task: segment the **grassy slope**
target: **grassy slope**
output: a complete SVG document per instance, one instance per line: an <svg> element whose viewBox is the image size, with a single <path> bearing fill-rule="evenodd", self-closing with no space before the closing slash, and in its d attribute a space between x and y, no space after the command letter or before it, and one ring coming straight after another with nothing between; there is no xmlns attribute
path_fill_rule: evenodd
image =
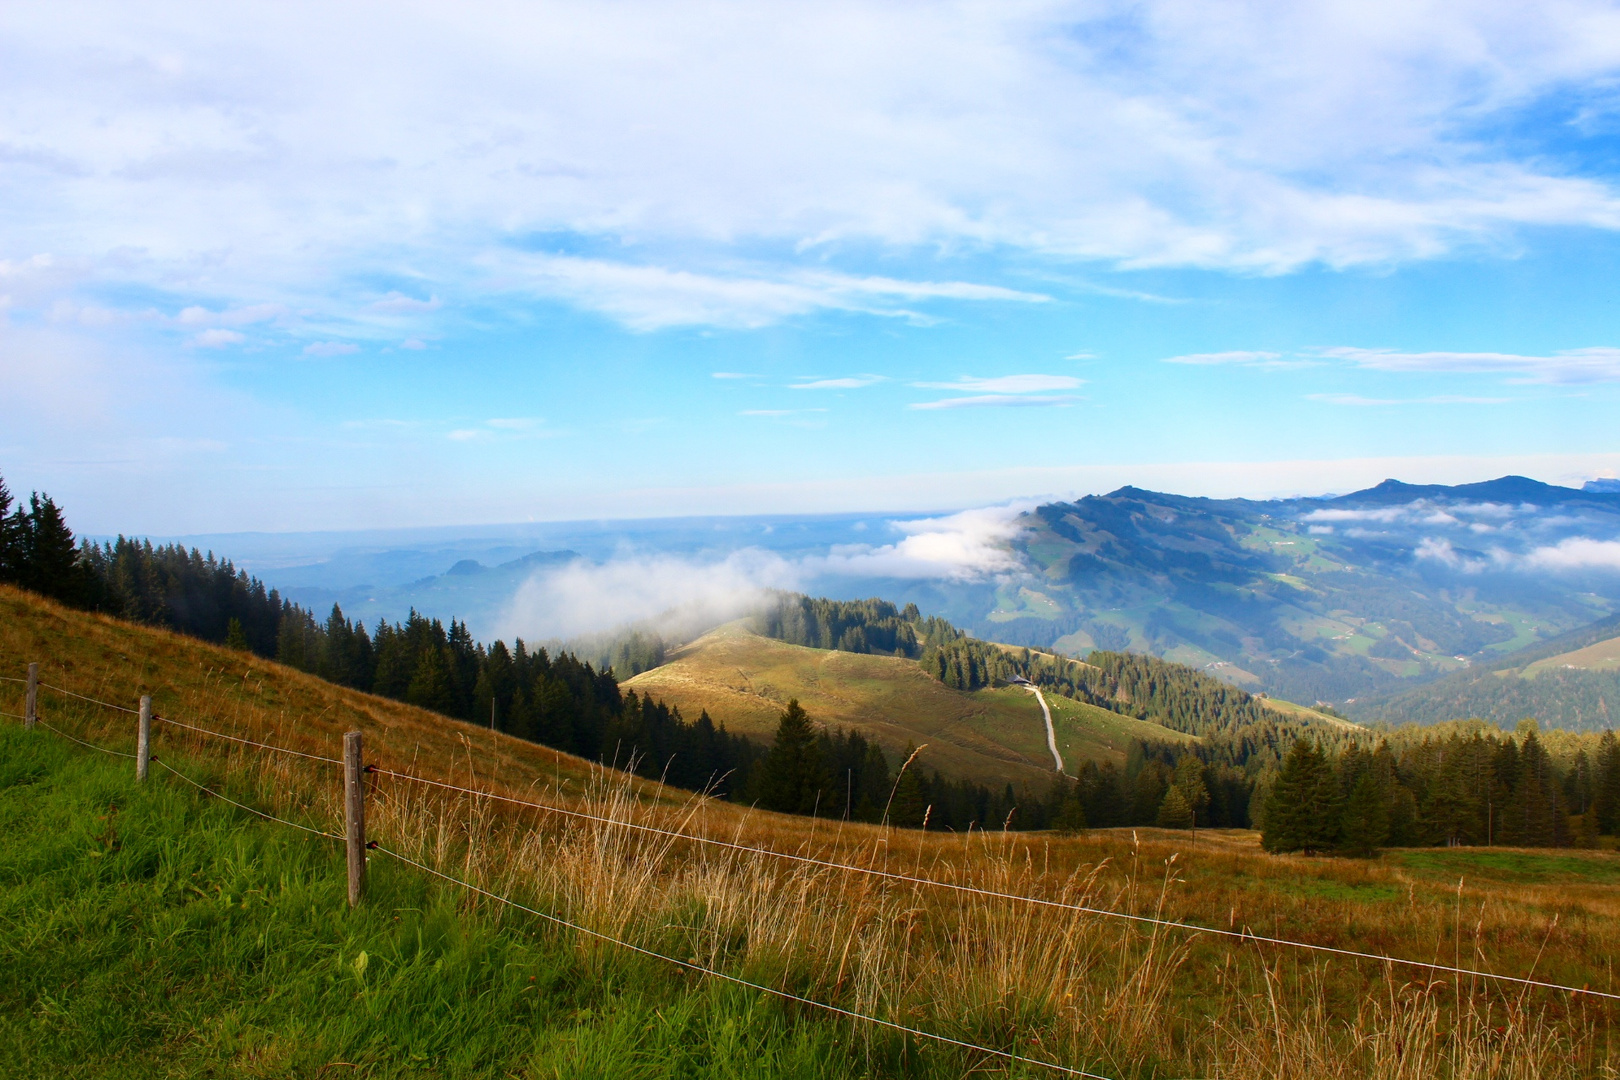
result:
<svg viewBox="0 0 1620 1080"><path fill-rule="evenodd" d="M1583 648L1553 656L1530 664L1519 672L1520 677L1532 678L1544 671L1570 668L1593 671L1612 671L1620 669L1620 637L1614 637Z"/></svg>
<svg viewBox="0 0 1620 1080"><path fill-rule="evenodd" d="M565 938L492 917L397 864L373 860L368 903L353 912L346 907L341 851L168 784L135 785L126 760L96 757L42 731L31 735L9 723L0 729L0 1060L7 1077L343 1076L820 1077L849 1075L837 1031L825 1024L795 1024L770 1002L717 985L690 991L667 970L629 954L585 954Z"/></svg>
<svg viewBox="0 0 1620 1080"><path fill-rule="evenodd" d="M41 681L132 709L141 693L151 693L155 712L214 730L235 733L331 757L340 757L343 732L364 731L368 759L395 768L415 768L427 774L466 780L474 759L478 778L525 788L539 782L564 792L576 791L602 770L583 760L391 700L343 688L282 665L176 634L70 610L7 586L0 586L0 676L21 677L28 661L39 662ZM90 733L132 746L135 719L105 711L83 714ZM76 707L72 700L42 689L39 708L46 718ZM21 686L0 681L0 710L21 713ZM155 737L159 747L178 733L158 724ZM646 796L663 797L660 784L640 785ZM669 802L685 802L685 793L670 793Z"/></svg>
<svg viewBox="0 0 1620 1080"><path fill-rule="evenodd" d="M338 1075L320 1064L359 1061L364 1075L820 1075L886 1071L883 1057L840 1048L825 1067L831 1036L805 1013L783 1034L772 1006L632 964L609 948L583 949L521 934L388 863L376 863L373 902L357 915L342 910L340 862L326 842L263 826L240 812L197 801L170 776L134 792L128 765L15 729L0 732L0 1054L7 1076ZM446 843L450 862L484 823L511 831L484 873L502 889L551 868L571 885L555 899L581 918L654 936L711 920L715 942L742 943L768 972L772 932L793 948L808 989L838 1000L857 931L861 961L920 1020L960 1034L1000 1038L1003 1001L1043 1024L1039 989L1062 982L1077 997L1072 1030L1100 1041L1111 1076L1138 1075L1129 1062L1168 1061L1164 1075L1315 1077L1448 1075L1430 1065L1398 1070L1373 1059L1415 1034L1388 1026L1420 1009L1451 1009L1451 984L1426 997L1422 981L1372 965L1305 964L1299 956L1193 939L1179 973L1155 970L1167 989L1112 989L1114 978L1133 979L1144 938L1108 944L1122 924L1047 915L1018 905L958 906L951 896L896 887L891 895L830 871L810 880L691 848L670 863L671 878L625 891L624 856L587 835L558 837L538 861L524 858L529 815L461 805L393 804L383 788L376 826L385 840ZM1394 852L1374 862L1263 856L1252 834L1129 830L1072 838L1025 834L974 839L753 814L720 804L698 814L700 828L846 861L879 857L938 876L1057 896L1079 883L1099 906L1154 909L1158 872L1176 873L1163 901L1166 915L1340 946L1448 960L1457 945L1469 964L1612 988L1608 959L1620 950L1620 891L1612 854L1459 849ZM273 665L248 679L210 674L244 659L189 640L71 612L0 589L0 675L53 651L46 677L123 700L131 677L257 737L317 746L352 718L369 725L384 753L417 757L424 771L475 764L480 785L519 787L518 764L539 767L541 784L589 779L590 767L421 712L341 691ZM1561 996L1534 994L1529 1015L1536 1030L1583 1041L1567 1050L1512 1044L1524 1077L1594 1075L1610 1020L1606 1009L1569 1009ZM160 736L162 756L254 803L305 783L302 773L264 775L257 759L187 758L188 745ZM46 698L46 717L127 746L129 724ZM1503 1029L1487 1016L1467 1045L1493 1048ZM15 685L0 683L0 710L17 711ZM733 930L725 920L752 904L758 918ZM961 1073L961 1059L926 1059L945 1076ZM363 981L353 969L360 950L371 958ZM642 797L664 798L656 785L635 785ZM1039 965L1056 948L1062 962L1049 971ZM1262 980L1255 959L1276 965Z"/></svg>
<svg viewBox="0 0 1620 1080"><path fill-rule="evenodd" d="M813 649L759 636L731 623L680 649L667 664L634 677L627 686L678 705L689 716L704 708L733 732L769 739L789 698L797 698L813 719L824 724L856 730L896 754L909 743L928 745L920 760L945 773L993 784L1031 784L1043 791L1053 775L1039 706L1030 693L1013 687L967 692L950 689L924 673L914 661L893 657ZM1064 760L1122 760L1130 739L1185 740L1186 735L1055 695L1047 695Z"/></svg>

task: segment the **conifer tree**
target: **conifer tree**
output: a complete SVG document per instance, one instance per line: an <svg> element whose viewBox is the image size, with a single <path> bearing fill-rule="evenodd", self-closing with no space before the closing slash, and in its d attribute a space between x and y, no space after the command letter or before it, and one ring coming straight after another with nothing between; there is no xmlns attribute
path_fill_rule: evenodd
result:
<svg viewBox="0 0 1620 1080"><path fill-rule="evenodd" d="M1295 743L1272 786L1267 802L1262 842L1267 851L1278 852L1292 851L1319 852L1331 850L1337 840L1340 804L1337 781L1323 753L1316 744L1299 739Z"/></svg>
<svg viewBox="0 0 1620 1080"><path fill-rule="evenodd" d="M1607 835L1614 835L1620 825L1620 743L1612 730L1606 730L1601 737L1596 757L1594 781L1593 804L1599 831Z"/></svg>
<svg viewBox="0 0 1620 1080"><path fill-rule="evenodd" d="M1172 784L1167 790L1156 816L1155 824L1162 828L1181 829L1190 829L1194 821L1194 812L1180 785Z"/></svg>
<svg viewBox="0 0 1620 1080"><path fill-rule="evenodd" d="M1373 855L1389 836L1389 814L1383 787L1372 770L1363 770L1352 786L1345 801L1340 834L1340 849L1349 854L1365 857Z"/></svg>
<svg viewBox="0 0 1620 1080"><path fill-rule="evenodd" d="M831 785L817 736L811 721L796 699L792 699L781 716L771 750L758 767L756 793L759 803L766 808L788 813L809 814L817 812ZM823 809L831 811L835 808L830 804Z"/></svg>

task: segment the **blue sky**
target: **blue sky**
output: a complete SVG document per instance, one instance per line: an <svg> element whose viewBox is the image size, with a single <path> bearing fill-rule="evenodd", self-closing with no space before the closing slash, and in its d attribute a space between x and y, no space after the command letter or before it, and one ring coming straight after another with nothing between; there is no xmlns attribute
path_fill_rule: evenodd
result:
<svg viewBox="0 0 1620 1080"><path fill-rule="evenodd" d="M1620 470L1620 153L1620 12L1611 4L881 4L264 5L9 3L0 15L0 470L14 489L49 489L87 532L299 530L678 514L943 509L1136 484L1189 493L1265 495L1346 490L1385 478L1454 482L1518 472L1569 484Z"/></svg>

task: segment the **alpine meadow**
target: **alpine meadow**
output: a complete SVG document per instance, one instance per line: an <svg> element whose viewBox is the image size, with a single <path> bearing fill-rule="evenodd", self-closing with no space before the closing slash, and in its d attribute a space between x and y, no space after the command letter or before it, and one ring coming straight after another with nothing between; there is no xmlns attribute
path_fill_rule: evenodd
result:
<svg viewBox="0 0 1620 1080"><path fill-rule="evenodd" d="M19 1L0 10L0 874L0 1074L22 1080L200 1077L1191 1080L1620 1080L1620 321L1620 3L1539 6L1043 0L1027 5L579 3L371 4Z"/></svg>

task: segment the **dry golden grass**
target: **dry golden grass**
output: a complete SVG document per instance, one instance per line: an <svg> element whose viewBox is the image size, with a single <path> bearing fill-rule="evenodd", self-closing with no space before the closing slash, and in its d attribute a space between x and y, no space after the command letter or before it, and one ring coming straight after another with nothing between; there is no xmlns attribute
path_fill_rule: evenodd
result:
<svg viewBox="0 0 1620 1080"><path fill-rule="evenodd" d="M897 657L808 648L758 636L741 621L720 627L676 651L667 663L629 679L626 686L678 706L692 718L703 708L732 732L768 741L788 700L796 697L813 719L829 726L855 730L896 756L904 756L908 744L925 746L919 760L929 769L995 786L1009 783L1045 794L1054 776L1040 708L1027 692L1007 687L966 692L945 686L913 661ZM1060 752L1069 763L1089 759L1122 764L1132 740L1191 741L1191 736L1054 694L1048 697Z"/></svg>
<svg viewBox="0 0 1620 1080"><path fill-rule="evenodd" d="M1077 1065L1108 1076L1315 1077L1569 1077L1615 1074L1609 1044L1613 1009L1599 1000L1437 977L1371 962L1332 958L933 888L662 837L378 777L369 797L370 834L388 848L623 941L836 1005L986 1046ZM1266 856L1248 832L1099 831L1079 838L1034 834L926 834L773 815L700 799L197 642L80 614L0 589L0 674L18 676L29 659L39 659L47 682L130 706L143 689L154 694L158 712L231 733L335 756L343 729L365 730L370 760L439 778L629 821L999 891L1315 942L1616 990L1610 959L1620 948L1620 870L1610 854L1452 851L1397 852L1370 863ZM266 809L337 831L338 781L331 767L239 749L159 726L158 754L181 749ZM45 695L45 717L97 741L129 747L132 719ZM19 711L18 686L0 683L0 710ZM587 957L615 947L580 936ZM531 918L499 908L495 917Z"/></svg>

